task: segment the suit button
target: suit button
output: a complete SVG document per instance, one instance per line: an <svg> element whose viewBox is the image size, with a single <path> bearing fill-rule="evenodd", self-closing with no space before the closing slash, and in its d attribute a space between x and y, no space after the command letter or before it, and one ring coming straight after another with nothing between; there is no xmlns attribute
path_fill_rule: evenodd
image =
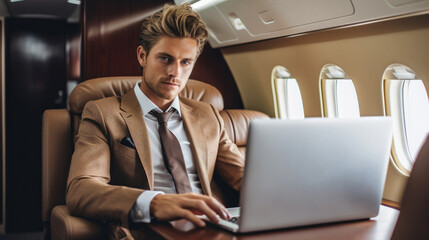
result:
<svg viewBox="0 0 429 240"><path fill-rule="evenodd" d="M143 219L143 212L141 210L137 210L136 213L136 217L141 219L142 217Z"/></svg>

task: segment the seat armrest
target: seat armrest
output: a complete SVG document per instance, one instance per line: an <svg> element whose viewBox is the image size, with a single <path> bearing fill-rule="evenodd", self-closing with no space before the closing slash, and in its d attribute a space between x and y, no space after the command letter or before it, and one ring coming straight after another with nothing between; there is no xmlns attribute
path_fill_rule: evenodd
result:
<svg viewBox="0 0 429 240"><path fill-rule="evenodd" d="M101 225L86 219L73 216L70 215L65 205L60 205L53 208L51 215L51 240L72 240L77 239L82 240L89 239L87 240L100 239L108 239Z"/></svg>
<svg viewBox="0 0 429 240"><path fill-rule="evenodd" d="M42 218L43 222L49 222L49 219L53 206L65 204L65 194L66 184L70 162L71 154L71 125L69 112L65 109L52 109L44 111L42 119Z"/></svg>
<svg viewBox="0 0 429 240"><path fill-rule="evenodd" d="M237 109L228 109L219 112L224 122L225 130L232 142L236 144L241 153L245 156L246 147L247 143L247 136L249 128L250 121L254 119L267 119L270 117L264 113L256 111L251 110ZM239 195L238 192L228 186L221 178L218 174L214 174L211 187L214 196L226 206L229 207L234 207L238 206Z"/></svg>

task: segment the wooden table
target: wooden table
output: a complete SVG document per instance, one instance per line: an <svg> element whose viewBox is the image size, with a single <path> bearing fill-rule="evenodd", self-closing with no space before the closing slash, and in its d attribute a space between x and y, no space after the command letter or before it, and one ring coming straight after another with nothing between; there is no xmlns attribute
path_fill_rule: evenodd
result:
<svg viewBox="0 0 429 240"><path fill-rule="evenodd" d="M290 239L373 239L375 240L390 239L392 233L399 213L399 211L385 206L381 206L379 215L377 217L367 220L339 223L289 229L285 229L273 231L245 234L234 234L210 225L204 228L197 228L191 223L185 220L181 220L168 223L159 223L147 225L150 231L162 238L178 240L184 239L188 240L199 239L232 240L253 240L262 239L267 240Z"/></svg>

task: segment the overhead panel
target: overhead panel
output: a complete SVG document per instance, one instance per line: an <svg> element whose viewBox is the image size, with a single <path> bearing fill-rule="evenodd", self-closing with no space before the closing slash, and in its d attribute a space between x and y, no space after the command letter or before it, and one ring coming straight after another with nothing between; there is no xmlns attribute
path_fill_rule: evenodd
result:
<svg viewBox="0 0 429 240"><path fill-rule="evenodd" d="M235 32L231 25L227 19L216 7L211 0L207 1L200 1L193 4L192 7L197 11L198 11L201 16L203 16L205 22L210 23L208 25L209 37L219 43L225 43L238 40L238 37Z"/></svg>
<svg viewBox="0 0 429 240"><path fill-rule="evenodd" d="M385 21L395 17L405 17L417 14L429 14L429 0L175 0L176 4L180 4L184 2L189 2L195 10L199 12L209 29L209 41L212 47L216 48L280 37L285 37L338 27L353 26L357 24L366 24L375 21Z"/></svg>
<svg viewBox="0 0 429 240"><path fill-rule="evenodd" d="M355 12L350 0L324 0L320 1L308 0L247 0L245 5L242 1L234 0L236 1L222 1L215 6L223 13L226 13L228 17L235 16L240 19L243 24L250 34L254 36L270 33L286 29L313 23L319 22L351 15Z"/></svg>
<svg viewBox="0 0 429 240"><path fill-rule="evenodd" d="M394 6L399 6L408 4L418 2L425 1L423 0L388 0L388 2Z"/></svg>

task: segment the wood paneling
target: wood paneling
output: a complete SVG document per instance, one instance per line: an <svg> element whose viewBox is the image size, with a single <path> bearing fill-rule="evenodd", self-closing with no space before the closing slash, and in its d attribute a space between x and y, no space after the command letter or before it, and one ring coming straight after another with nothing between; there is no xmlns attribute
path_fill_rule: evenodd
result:
<svg viewBox="0 0 429 240"><path fill-rule="evenodd" d="M81 27L80 23L69 23L67 26L67 35L66 52L67 56L66 60L67 74L67 80L74 80L81 81L81 42L82 40Z"/></svg>
<svg viewBox="0 0 429 240"><path fill-rule="evenodd" d="M136 56L137 40L141 22L144 18L161 9L164 3L169 2L168 0L151 1L147 0L105 0L101 5L99 1L93 0L85 0L82 6L83 46L83 80L99 77L110 76L133 75L141 75ZM219 89L224 97L225 103L225 108L242 108L243 104L234 79L222 55L218 49L213 49L209 46L206 46L204 51L197 62L193 72L191 78L203 81L213 85Z"/></svg>
<svg viewBox="0 0 429 240"><path fill-rule="evenodd" d="M65 99L58 98L59 91L65 92L66 66L65 48L67 23L60 20L7 18L5 23L6 37L6 49L5 53L6 73L6 165L7 172L6 179L6 232L15 232L42 231L41 214L41 125L42 113L45 109L60 108L65 108Z"/></svg>
<svg viewBox="0 0 429 240"><path fill-rule="evenodd" d="M3 177L4 166L3 145L3 123L4 119L3 110L3 86L4 81L3 54L3 43L4 39L3 30L3 21L4 20L0 19L0 160L1 158L0 165L0 225L3 225L4 208L3 205L4 198ZM5 230L0 230L0 231L4 231Z"/></svg>
<svg viewBox="0 0 429 240"><path fill-rule="evenodd" d="M140 24L143 19L161 8L165 0L155 1L133 0L104 0L102 4L96 0L83 1L82 19L83 29L83 70L84 80L98 77L109 76L132 75L140 75L139 71L139 67L136 56L137 41Z"/></svg>
<svg viewBox="0 0 429 240"><path fill-rule="evenodd" d="M213 49L208 43L197 61L190 78L203 81L212 85L219 89L223 96L225 105L225 109L242 109L243 105L242 100L240 95L235 81L231 73L229 68L224 59L219 49Z"/></svg>

